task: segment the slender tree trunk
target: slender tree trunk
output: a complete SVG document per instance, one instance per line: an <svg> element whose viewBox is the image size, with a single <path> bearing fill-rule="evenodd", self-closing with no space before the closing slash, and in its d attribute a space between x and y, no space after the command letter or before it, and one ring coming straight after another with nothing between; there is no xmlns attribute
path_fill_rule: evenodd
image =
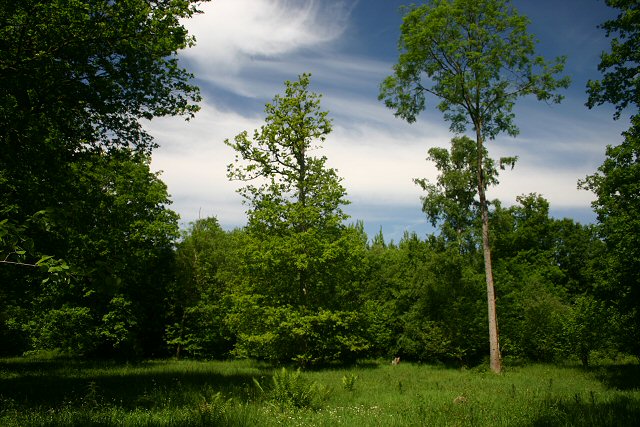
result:
<svg viewBox="0 0 640 427"><path fill-rule="evenodd" d="M483 149L482 126L476 126L477 148L478 157L477 162L478 188L478 192L480 204L482 227L482 245L484 260L485 273L487 288L488 314L490 354L490 366L492 371L496 373L501 373L502 367L501 357L499 343L499 337L496 308L495 293L493 276L489 234L489 226L488 209L485 191L485 179L483 165L484 161L483 156Z"/></svg>
<svg viewBox="0 0 640 427"><path fill-rule="evenodd" d="M308 231L309 225L307 221L305 209L306 209L307 189L306 177L307 171L306 146L304 139L302 141L299 150L295 154L298 165L298 174L297 191L298 203L302 209L303 214L302 218L298 218L299 223L296 227L296 232L301 233ZM298 271L298 282L301 300L299 301L305 308L308 304L308 293L306 275L306 269L300 268Z"/></svg>

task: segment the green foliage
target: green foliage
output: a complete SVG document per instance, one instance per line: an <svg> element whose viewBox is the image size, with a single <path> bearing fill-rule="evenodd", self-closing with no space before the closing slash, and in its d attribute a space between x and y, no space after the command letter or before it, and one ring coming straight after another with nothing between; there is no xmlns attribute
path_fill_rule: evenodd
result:
<svg viewBox="0 0 640 427"><path fill-rule="evenodd" d="M131 342L135 340L134 332L137 326L136 313L133 312L132 303L123 296L119 295L113 297L109 303L107 313L103 315L102 320L103 324L100 333L103 338L115 349L119 349Z"/></svg>
<svg viewBox="0 0 640 427"><path fill-rule="evenodd" d="M229 425L232 421L229 416L229 414L233 409L233 399L227 398L224 397L221 392L215 392L211 387L207 387L202 394L202 400L198 407L201 425Z"/></svg>
<svg viewBox="0 0 640 427"><path fill-rule="evenodd" d="M330 241L309 239L313 231L282 238L277 237L263 240L250 239L245 248L244 265L239 277L240 281L229 295L234 305L233 314L227 318L227 325L237 334L236 355L282 361L295 361L301 365L323 363L333 360L351 360L361 354L368 346L365 337L364 317L358 306L360 295L358 291L359 283L364 277L364 245L357 230L347 227L338 240Z"/></svg>
<svg viewBox="0 0 640 427"><path fill-rule="evenodd" d="M638 339L640 335L640 216L640 200L638 196L640 189L640 116L632 118L632 127L623 134L624 140L619 146L607 146L607 157L596 173L579 182L582 187L595 193L597 199L591 204L598 216L598 232L606 244L608 264L606 270L608 289L604 291L606 298L613 302L622 314L628 316L629 323L623 332L626 350L640 356L640 345Z"/></svg>
<svg viewBox="0 0 640 427"><path fill-rule="evenodd" d="M417 270L412 289L409 294L412 304L405 314L400 317L405 327L399 338L399 347L398 354L405 354L412 359L428 362L441 362L461 364L475 364L484 354L484 343L486 339L486 313L482 288L482 275L481 264L477 263L479 252L462 254L454 244L444 249L434 250Z"/></svg>
<svg viewBox="0 0 640 427"><path fill-rule="evenodd" d="M517 197L518 204L505 209L497 203L491 219L494 232L492 241L496 262L495 276L501 283L498 305L503 321L501 328L504 354L531 360L553 361L565 356L566 321L574 309L572 299L579 295L595 295L599 292L597 284L600 259L602 255L602 243L596 236L592 227L586 227L567 219L559 220L549 217L549 202L536 193ZM608 334L604 328L598 328L596 333L604 336Z"/></svg>
<svg viewBox="0 0 640 427"><path fill-rule="evenodd" d="M200 357L225 357L232 346L233 338L225 323L225 318L230 309L229 295L231 291L231 282L237 274L237 262L245 234L238 230L231 232L224 232L215 218L196 220L184 234L181 242L176 247L176 281L169 291L170 317L171 323L167 325L167 343L174 349L177 357L184 355Z"/></svg>
<svg viewBox="0 0 640 427"><path fill-rule="evenodd" d="M581 296L576 299L568 314L563 325L563 329L566 349L569 353L578 357L585 368L589 366L590 355L592 351L606 348L610 343L613 316L611 311L601 302L590 296Z"/></svg>
<svg viewBox="0 0 640 427"><path fill-rule="evenodd" d="M2 25L0 32L2 59L0 67L4 82L0 98L2 151L6 153L5 161L16 161L18 154L35 153L39 147L49 144L56 145L45 149L73 151L89 144L97 146L108 141L113 144L150 148L150 139L137 120L144 118L176 114L192 115L198 108L192 102L199 100L198 89L188 83L191 76L178 65L176 52L194 43L180 20L196 14L195 1L151 2L141 0L107 1L50 1L29 0L15 3L4 3L0 11L0 19L7 25Z"/></svg>
<svg viewBox="0 0 640 427"><path fill-rule="evenodd" d="M587 86L589 97L587 104L589 108L606 103L611 103L617 108L613 118L619 118L622 111L630 105L636 108L640 107L640 54L637 47L640 42L640 7L636 0L605 0L606 4L620 10L618 16L614 19L607 21L600 26L606 31L607 37L615 35L611 42L611 52L602 52L601 61L597 68L604 74L602 80L588 82ZM633 114L637 114L636 110Z"/></svg>
<svg viewBox="0 0 640 427"><path fill-rule="evenodd" d="M0 95L0 258L5 261L0 266L0 338L10 338L11 348L2 345L2 351L11 354L59 345L64 352L115 354L157 353L161 342L164 311L163 293L172 273L172 244L177 231L177 216L165 207L169 203L165 185L149 169L149 156L154 143L140 121L167 115L191 116L198 110L199 90L190 83L192 76L178 64L177 51L194 44L182 22L197 12L195 1L148 2L144 0L50 1L28 0L19 2L2 2L0 13L0 73L3 82Z"/></svg>
<svg viewBox="0 0 640 427"><path fill-rule="evenodd" d="M606 0L607 5L620 10L617 18L602 23L601 28L605 29L607 37L615 35L611 42L611 52L603 52L598 69L604 74L601 80L588 82L588 108L608 102L615 106L614 119L618 119L626 107L631 107L631 128L623 134L624 140L619 146L607 146L606 158L596 173L579 182L579 186L596 194L596 200L591 204L598 216L598 231L606 244L604 279L600 291L601 296L617 309L626 324L620 331L622 348L640 357L640 286L638 240L640 229L638 196L640 175L640 117L638 113L640 76L639 71L640 58L637 47L640 40L640 9L637 2L628 0Z"/></svg>
<svg viewBox="0 0 640 427"><path fill-rule="evenodd" d="M408 7L403 21L399 46L401 52L398 63L394 67L394 75L387 78L382 84L379 98L400 117L412 122L425 107L426 95L431 94L439 99L438 108L451 123L451 131L461 133L469 123L485 138L493 138L502 131L514 136L517 132L512 111L515 100L519 97L531 94L542 100L559 102L561 97L552 93L555 89L569 86L569 78L555 79L554 75L562 71L565 58L558 58L552 65L534 54L535 44L533 36L527 33L528 20L522 16L506 0L431 0L425 4Z"/></svg>
<svg viewBox="0 0 640 427"><path fill-rule="evenodd" d="M428 241L422 241L415 235L408 234L397 244L384 247L374 245L369 252L370 278L366 288L364 310L367 317L369 338L372 344L370 355L385 358L398 355L404 360L459 364L476 364L484 355L484 345L486 333L486 312L483 308L482 273L478 250L461 253L457 245L450 245L443 239L432 236Z"/></svg>
<svg viewBox="0 0 640 427"><path fill-rule="evenodd" d="M25 327L29 332L32 342L32 349L54 349L59 350L65 354L82 355L89 353L96 348L98 341L97 330L94 318L89 307L75 307L66 305L58 309L52 309L31 320Z"/></svg>
<svg viewBox="0 0 640 427"><path fill-rule="evenodd" d="M423 210L433 226L440 224L442 233L444 237L463 246L473 245L474 225L480 216L477 197L478 157L476 142L465 136L451 139L451 150L436 147L429 149L427 160L434 162L439 174L434 185L426 179L414 179L415 183L419 185L427 194L421 198L423 204ZM498 184L498 172L492 159L488 157L488 152L483 145L481 157L485 189L489 186ZM515 163L515 158L510 160Z"/></svg>
<svg viewBox="0 0 640 427"><path fill-rule="evenodd" d="M49 262L48 271L25 271L24 266L0 270L6 298L2 313L22 313L20 318L8 318L7 322L29 324L21 329L32 343L31 349L50 349L59 342L63 350L85 354L99 351L103 354L132 354L157 351L162 339L162 327L166 311L163 293L172 273L172 245L177 233L177 215L165 207L169 203L166 187L149 168L149 159L127 151L112 152L109 156L98 154L84 156L69 167L69 174L75 178L57 190L64 195L65 206L47 210L47 229L38 235L38 247L55 255ZM68 264L53 264L54 259L64 258ZM30 348L14 348L14 352L26 351ZM67 340L81 344L66 344ZM78 337L85 334L87 339Z"/></svg>
<svg viewBox="0 0 640 427"><path fill-rule="evenodd" d="M314 409L319 409L329 396L330 391L325 387L315 382L311 382L302 377L300 369L293 372L283 368L273 375L271 387L265 390L258 380L254 378L254 383L261 393L266 394L268 400L278 407L281 411L307 408Z"/></svg>
<svg viewBox="0 0 640 427"><path fill-rule="evenodd" d="M514 356L525 359L551 362L559 359L562 354L563 323L567 313L570 308L562 296L562 289L546 276L548 267L545 263L526 264L523 260L519 266L518 259L502 263L496 271L496 275L503 284L504 291L499 303L499 307L503 320L501 329L503 340L503 353L507 356Z"/></svg>
<svg viewBox="0 0 640 427"><path fill-rule="evenodd" d="M331 121L327 118L328 112L320 110L320 95L309 92L310 74L302 74L296 82L287 81L284 95L275 95L274 101L265 106L265 125L254 131L253 140L249 139L246 131L236 136L234 142L224 141L237 152L235 164L228 165L228 178L246 182L261 179L266 181L259 186L247 185L238 191L252 207L248 211L250 231L257 235L280 235L288 231L303 232L313 229L324 232L335 229L346 217L339 206L346 204L345 191L334 169L325 167L326 157L316 157L311 154L332 130Z"/></svg>
<svg viewBox="0 0 640 427"><path fill-rule="evenodd" d="M342 378L342 382L344 390L349 391L351 392L355 390L355 386L359 376L353 373L347 373L349 374L345 374Z"/></svg>
<svg viewBox="0 0 640 427"><path fill-rule="evenodd" d="M365 337L363 316L356 311L349 312L321 309L316 312L309 312L289 306L265 306L254 301L252 307L244 307L228 320L238 328L238 340L234 352L237 356L264 359L275 362L291 361L301 366L323 365L335 361L353 361L366 354L369 344Z"/></svg>
<svg viewBox="0 0 640 427"><path fill-rule="evenodd" d="M229 317L228 323L237 335L236 354L278 361L294 361L303 365L350 359L368 347L361 336L360 317L355 311L359 297L358 288L366 273L364 263L366 238L361 226L347 227L342 222L347 218L340 206L346 204L345 191L335 170L325 167L326 157L312 156L331 130L331 123L320 107L320 95L309 92L310 76L303 73L296 82L287 81L284 95L278 95L265 108L267 123L255 132L251 141L245 131L237 136L233 142L224 141L237 152L236 162L228 166L228 178L246 181L258 181L258 185L248 184L239 191L249 205L247 235L243 252L240 277L232 292L235 314Z"/></svg>

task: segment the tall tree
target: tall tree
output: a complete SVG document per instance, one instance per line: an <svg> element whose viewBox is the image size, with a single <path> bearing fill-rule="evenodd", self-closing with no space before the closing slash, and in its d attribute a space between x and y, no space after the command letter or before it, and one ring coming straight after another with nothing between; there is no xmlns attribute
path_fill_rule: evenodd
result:
<svg viewBox="0 0 640 427"><path fill-rule="evenodd" d="M626 349L640 357L640 253L640 222L639 218L640 210L640 131L640 54L638 47L640 40L640 4L634 0L605 0L608 5L621 11L617 17L602 24L608 37L615 35L611 42L611 51L602 53L598 68L603 74L602 81L588 81L588 107L609 103L615 106L614 119L618 119L623 111L631 113L631 127L623 133L623 142L618 146L607 145L605 160L596 173L579 182L579 186L595 193L597 199L591 204L598 216L598 230L607 245L607 251L611 258L608 277L613 286L612 293L613 299L631 327L623 328L626 335Z"/></svg>
<svg viewBox="0 0 640 427"><path fill-rule="evenodd" d="M229 178L244 181L262 180L259 186L248 184L239 191L251 207L248 211L250 233L259 237L286 236L296 232L311 239L316 238L312 230L320 230L324 233L339 230L341 223L347 218L340 206L347 203L345 196L346 192L335 170L325 166L326 158L313 156L313 150L318 148L316 144L325 140L332 128L327 112L320 109L320 95L309 92L310 74L302 74L297 82L287 81L284 96L277 95L272 103L266 105L266 124L254 132L253 142L246 131L236 136L234 142L224 141L238 153L235 164L229 165ZM301 247L295 275L298 281L298 288L293 293L295 301L305 301L312 291L309 287L310 271L305 247Z"/></svg>
<svg viewBox="0 0 640 427"><path fill-rule="evenodd" d="M503 132L514 136L519 132L514 122L513 106L518 97L533 94L540 100L559 102L562 97L553 93L557 88L569 86L568 78L557 79L553 76L563 71L564 61L561 57L551 64L535 54L535 40L527 31L528 19L517 13L508 0L430 0L426 4L409 7L403 19L399 44L400 56L393 75L383 81L379 97L396 115L412 123L425 108L426 95L431 95L439 99L438 108L450 122L452 132L463 133L470 124L475 132L478 168L476 182L482 226L482 237L488 300L491 364L492 371L501 372L501 365L489 236L488 208L485 192L487 178L483 167L485 142Z"/></svg>
<svg viewBox="0 0 640 427"><path fill-rule="evenodd" d="M192 75L178 64L177 52L193 43L182 21L196 13L197 0L162 1L140 0L26 0L0 2L0 168L0 254L3 259L34 264L43 253L67 260L80 279L67 289L77 291L86 286L95 308L99 301L120 306L123 319L133 319L124 312L135 305L141 310L136 314L139 337L156 339L161 328L144 329L158 314L155 309L162 304L161 292L155 292L168 268L176 217L162 206L167 202L166 187L148 169L148 160L132 154L132 150L147 156L155 145L141 121L167 115L191 116L198 110L199 90L191 82ZM33 292L41 278L35 270L2 263L1 267L0 294L10 294L20 307L45 295ZM123 276L132 288L112 293L95 291L102 285L122 283ZM88 320L82 301L79 310L64 312L76 320ZM118 331L114 330L102 336L121 343ZM46 304L78 304L59 298L50 300ZM62 307L52 305L45 308L52 313ZM117 326L113 316L104 318ZM79 326L68 331L91 329ZM139 258L134 269L133 254Z"/></svg>
<svg viewBox="0 0 640 427"><path fill-rule="evenodd" d="M363 262L366 239L357 227L346 227L343 223L347 216L341 209L347 203L345 190L335 170L326 166L326 157L313 155L332 129L327 113L320 108L320 95L309 91L310 75L302 74L297 81L287 81L284 95L275 95L273 102L266 105L266 124L256 130L251 140L246 131L225 142L237 152L236 163L229 165L229 178L248 182L240 191L249 207L247 232L252 242L247 245L247 273L250 291L243 294L259 299L251 304L254 311L248 316L246 312L237 318L241 327L239 346L248 348L251 356L285 360L294 358L301 363L317 362L325 358L344 358L347 353L353 353L360 344L349 345L349 340L336 338L340 334L357 337L358 315L353 311L357 299L353 288L358 282ZM265 347L271 354L264 354Z"/></svg>

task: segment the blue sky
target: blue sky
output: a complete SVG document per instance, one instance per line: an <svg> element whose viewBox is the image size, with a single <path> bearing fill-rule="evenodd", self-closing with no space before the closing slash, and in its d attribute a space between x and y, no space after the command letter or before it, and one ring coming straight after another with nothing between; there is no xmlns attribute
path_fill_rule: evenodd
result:
<svg viewBox="0 0 640 427"><path fill-rule="evenodd" d="M246 221L241 197L235 192L239 184L226 180L226 165L233 161L233 152L222 142L247 129L250 133L264 123L263 105L283 90L285 80L295 80L302 72L312 72L312 90L323 94L322 106L334 121L334 129L321 151L343 179L351 203L345 210L356 220L362 220L370 237L382 227L385 238L399 240L406 229L422 236L431 230L421 209L421 191L411 180L417 177L436 178L436 169L424 159L430 146L447 147L452 135L432 101L414 124L408 124L397 118L377 100L379 83L388 75L398 56L397 43L402 16L398 8L408 2L397 0L216 0L202 5L204 13L184 23L197 39L197 46L180 53L182 63L195 74L204 98L201 112L188 123L179 118L159 118L146 125L161 147L154 152L152 168L160 170L174 201L172 208L181 215L183 224L201 217L216 216L225 229L243 225ZM514 6L531 20L530 30L539 39L538 52L549 59L562 55L569 56L565 73L573 78L561 105L551 105L524 98L516 106L516 122L521 132L517 138L499 137L488 144L492 156L518 155L520 159L514 170L502 173L499 186L490 190L490 196L510 206L519 194L540 193L550 201L552 216L570 217L584 223L595 220L590 205L593 195L577 188L577 181L596 170L603 160L606 145L619 143L628 120L612 121L612 107L603 106L590 111L586 107L585 81L600 78L597 69L600 52L608 48L609 41L597 25L616 14L600 0L513 0Z"/></svg>

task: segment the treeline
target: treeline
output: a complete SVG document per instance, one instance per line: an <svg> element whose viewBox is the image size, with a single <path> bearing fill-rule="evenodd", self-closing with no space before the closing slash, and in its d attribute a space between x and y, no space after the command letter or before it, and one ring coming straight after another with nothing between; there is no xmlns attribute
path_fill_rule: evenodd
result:
<svg viewBox="0 0 640 427"><path fill-rule="evenodd" d="M78 222L108 224L72 238L90 250L71 250L67 258L70 265L95 265L94 271L77 272L41 282L45 275L38 270L25 274L23 266L3 267L2 355L15 355L36 350L53 350L72 355L114 357L171 356L205 358L248 357L307 365L379 357L464 365L480 363L487 355L487 317L483 262L477 225L453 240L440 233L423 238L407 233L398 243L386 242L382 234L368 238L360 224L338 227L339 243L332 242L314 254L304 254L310 279L305 290L298 287L302 247L280 237L264 241L245 229L224 232L214 217L196 221L186 230L177 246L172 248L176 219L167 209L159 209L160 215L145 220L119 213L110 218L105 205L84 218L74 215ZM552 362L574 356L586 364L592 350L637 354L636 331L618 308L627 301L606 272L613 261L594 227L549 217L549 202L534 194L520 197L517 205L505 209L497 203L492 211L493 245L503 357ZM140 206L142 216L153 209ZM96 265L95 253L102 254Z"/></svg>
<svg viewBox="0 0 640 427"><path fill-rule="evenodd" d="M408 232L398 243L387 243L381 233L369 240L359 224L344 227L342 232L350 241L351 257L334 260L330 269L318 278L318 283L330 282L336 273L345 272L337 289L324 294L313 303L301 304L295 300L296 284L292 277L292 259L286 250L266 256L246 230L223 231L214 218L196 221L186 233L176 252L178 277L183 284L172 297L172 324L169 330L169 343L175 355L222 358L242 356L285 362L294 361L309 364L377 357L390 358L395 355L408 360L464 365L479 364L487 355L487 317L483 262L477 227L459 240L450 240L439 234L422 239ZM518 205L506 209L497 205L490 218L495 230L493 241L503 357L552 362L574 356L587 365L592 350L633 352L632 332L617 309L618 299L605 275L607 260L605 245L596 235L594 227L581 225L569 219L550 218L548 201L534 194L520 197Z"/></svg>

